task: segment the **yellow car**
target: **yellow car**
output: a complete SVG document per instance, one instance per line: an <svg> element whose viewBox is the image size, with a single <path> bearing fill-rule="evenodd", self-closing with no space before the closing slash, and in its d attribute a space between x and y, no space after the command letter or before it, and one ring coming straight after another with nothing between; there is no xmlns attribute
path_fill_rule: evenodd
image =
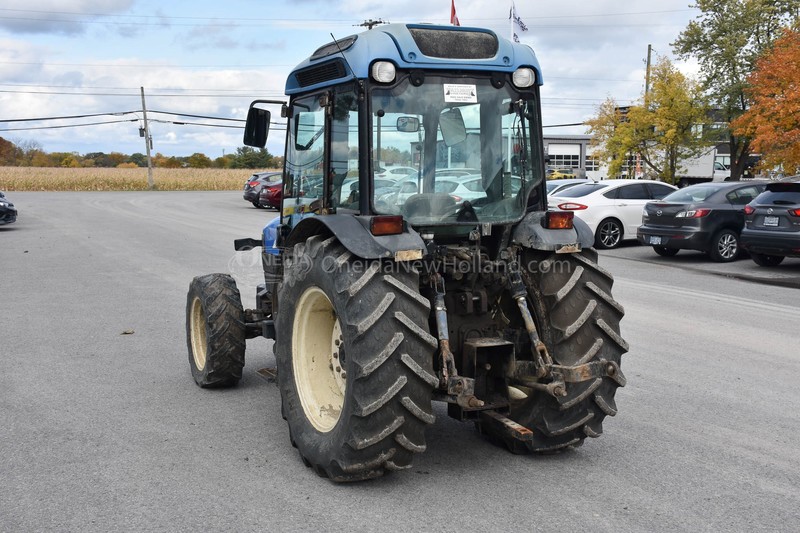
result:
<svg viewBox="0 0 800 533"><path fill-rule="evenodd" d="M547 175L547 179L573 179L578 178L571 169L549 169Z"/></svg>

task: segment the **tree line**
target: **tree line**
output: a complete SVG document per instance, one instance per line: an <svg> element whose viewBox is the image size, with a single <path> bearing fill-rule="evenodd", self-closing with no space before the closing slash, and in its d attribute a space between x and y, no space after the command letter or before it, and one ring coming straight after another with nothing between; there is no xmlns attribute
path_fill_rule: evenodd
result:
<svg viewBox="0 0 800 533"><path fill-rule="evenodd" d="M0 137L0 166L50 167L87 168L95 167L118 168L147 167L147 156L141 153L125 154L118 152L93 152L82 154L75 152L45 152L36 141L23 141L13 142ZM166 156L158 152L151 157L153 166L161 168L208 168L253 169L276 168L282 166L282 158L271 155L266 149L258 149L245 146L237 148L235 152L212 159L202 153L195 153L189 156Z"/></svg>
<svg viewBox="0 0 800 533"><path fill-rule="evenodd" d="M596 148L595 155L609 163L609 175L619 175L626 165L630 168L633 159L638 159L647 175L674 184L683 162L700 154L714 144L726 142L729 146L731 179L739 180L755 152L761 155L761 169L778 168L788 175L800 172L800 65L800 0L697 0L694 6L702 12L672 43L674 53L681 59L694 59L700 67L697 79L684 76L669 59L663 57L657 60L651 72L650 83L639 99L631 106L620 106L610 97L599 107L597 115L587 122Z"/></svg>

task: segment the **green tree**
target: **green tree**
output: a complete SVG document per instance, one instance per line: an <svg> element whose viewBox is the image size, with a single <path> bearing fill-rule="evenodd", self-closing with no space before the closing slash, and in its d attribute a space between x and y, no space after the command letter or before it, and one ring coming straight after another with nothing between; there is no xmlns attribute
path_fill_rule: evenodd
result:
<svg viewBox="0 0 800 533"><path fill-rule="evenodd" d="M211 159L202 153L195 153L186 159L189 167L194 168L209 168L213 165Z"/></svg>
<svg viewBox="0 0 800 533"><path fill-rule="evenodd" d="M135 164L140 167L147 167L147 158L145 154L139 153L138 152L130 155L127 161Z"/></svg>
<svg viewBox="0 0 800 533"><path fill-rule="evenodd" d="M271 168L273 156L264 148L257 149L247 146L237 148L231 168L242 169L252 169Z"/></svg>
<svg viewBox="0 0 800 533"><path fill-rule="evenodd" d="M655 65L651 74L652 86L648 94L642 96L637 105L620 109L611 98L600 106L597 116L588 122L596 148L595 155L609 163L609 176L619 175L625 163L638 155L648 172L669 183L674 183L682 162L697 155L709 145L704 133L709 114L699 85L679 72L668 59L662 58Z"/></svg>
<svg viewBox="0 0 800 533"><path fill-rule="evenodd" d="M800 0L697 0L695 7L701 10L699 19L691 21L673 44L674 51L683 59L692 58L699 62L703 87L713 106L720 111L723 120L730 123L745 112L749 105L746 93L748 75L753 71L757 60L780 34L780 30L789 22L796 19L800 10ZM728 135L731 157L731 178L735 180L740 178L746 166L750 150L750 140L731 131Z"/></svg>

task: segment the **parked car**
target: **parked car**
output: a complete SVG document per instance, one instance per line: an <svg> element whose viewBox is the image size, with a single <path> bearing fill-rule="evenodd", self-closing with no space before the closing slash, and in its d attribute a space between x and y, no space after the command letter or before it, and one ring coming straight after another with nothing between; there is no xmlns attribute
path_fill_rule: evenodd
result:
<svg viewBox="0 0 800 533"><path fill-rule="evenodd" d="M411 167L401 166L396 167L377 168L376 170L375 178L383 178L392 179L396 181L409 176L416 176L418 173L417 169Z"/></svg>
<svg viewBox="0 0 800 533"><path fill-rule="evenodd" d="M557 196L559 192L578 184L591 183L594 181L587 178L576 178L574 179L548 179L546 183L547 194L551 196Z"/></svg>
<svg viewBox="0 0 800 533"><path fill-rule="evenodd" d="M262 185L258 199L258 207L276 209L280 209L283 191L283 186L279 173L278 178L280 179L276 182L267 182Z"/></svg>
<svg viewBox="0 0 800 533"><path fill-rule="evenodd" d="M557 196L548 196L548 208L573 211L577 217L587 223L595 236L595 247L600 248L614 248L627 239L636 239L637 230L641 223L644 205L649 201L662 198L678 188L658 181L629 179L613 179L596 182L579 184L564 190Z"/></svg>
<svg viewBox="0 0 800 533"><path fill-rule="evenodd" d="M17 216L17 211L13 203L7 198L3 192L0 192L0 225L16 222Z"/></svg>
<svg viewBox="0 0 800 533"><path fill-rule="evenodd" d="M576 179L577 177L574 170L565 168L548 168L546 171L546 179L551 180L572 179Z"/></svg>
<svg viewBox="0 0 800 533"><path fill-rule="evenodd" d="M261 172L252 174L244 184L243 195L244 200L250 202L257 208L266 207L260 203L260 196L262 188L267 184L273 185L281 182L282 176L281 172ZM280 206L280 199L277 205Z"/></svg>
<svg viewBox="0 0 800 533"><path fill-rule="evenodd" d="M479 176L463 179L445 178L439 179L437 177L434 188L435 192L448 194L454 198L457 203L459 203L466 200L472 202L481 198L486 198L487 194L482 185L482 178Z"/></svg>
<svg viewBox="0 0 800 533"><path fill-rule="evenodd" d="M745 214L745 225L741 235L742 246L748 251L754 262L761 266L775 266L781 263L785 257L800 257L800 176L795 176L784 181L767 183L764 191L744 208Z"/></svg>
<svg viewBox="0 0 800 533"><path fill-rule="evenodd" d="M641 244L652 246L655 252L662 256L674 256L681 248L706 252L713 261L728 262L736 259L740 251L740 236L744 223L744 207L764 190L766 183L746 182L708 182L689 186L669 194L659 201L646 203L641 224L637 232L637 238Z"/></svg>

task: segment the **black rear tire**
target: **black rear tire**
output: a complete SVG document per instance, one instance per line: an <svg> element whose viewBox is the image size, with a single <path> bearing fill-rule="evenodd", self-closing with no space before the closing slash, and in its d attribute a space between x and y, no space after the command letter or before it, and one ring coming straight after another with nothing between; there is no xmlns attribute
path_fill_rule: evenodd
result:
<svg viewBox="0 0 800 533"><path fill-rule="evenodd" d="M708 254L711 259L716 262L733 262L738 256L740 248L739 243L739 234L733 230L724 228L718 231L713 236L709 245Z"/></svg>
<svg viewBox="0 0 800 533"><path fill-rule="evenodd" d="M679 252L679 248L671 248L663 246L652 246L653 250L660 256L667 257L671 257L675 256Z"/></svg>
<svg viewBox="0 0 800 533"><path fill-rule="evenodd" d="M258 208L259 209L264 209L265 207L258 202L260 201L253 201L252 203L254 207Z"/></svg>
<svg viewBox="0 0 800 533"><path fill-rule="evenodd" d="M750 252L750 256L757 265L765 267L772 267L777 266L782 263L785 258L784 256L772 255Z"/></svg>
<svg viewBox="0 0 800 533"><path fill-rule="evenodd" d="M246 337L244 313L241 302L240 294L232 277L226 274L210 274L192 279L187 296L186 320L187 343L190 366L194 380L200 387L224 387L236 384L241 378L244 365Z"/></svg>
<svg viewBox="0 0 800 533"><path fill-rule="evenodd" d="M597 253L591 248L578 253L559 255L526 250L524 257L530 305L535 314L539 334L556 364L567 365L578 365L602 359L619 366L622 354L628 350L628 345L620 335L619 323L624 313L623 307L610 296L614 277L597 265ZM497 435L514 453L551 453L567 447L581 445L585 437L598 437L602 432L602 423L605 417L617 415L617 407L614 400L616 389L626 382L620 370L615 377L606 376L579 383L567 383L567 397L556 398L544 392L531 389L517 388L528 394L527 398L512 402L508 417L533 431L533 441L523 445L520 441Z"/></svg>
<svg viewBox="0 0 800 533"><path fill-rule="evenodd" d="M438 341L429 332L430 302L419 294L419 275L402 264L358 260L333 237L324 240L318 236L295 246L285 263L284 278L278 289L278 298L276 354L283 415L288 422L291 442L297 447L303 462L318 474L338 482L359 480L381 476L385 471L410 468L414 454L426 450L424 429L435 420L431 408L432 391L439 384L432 368L433 353Z"/></svg>

